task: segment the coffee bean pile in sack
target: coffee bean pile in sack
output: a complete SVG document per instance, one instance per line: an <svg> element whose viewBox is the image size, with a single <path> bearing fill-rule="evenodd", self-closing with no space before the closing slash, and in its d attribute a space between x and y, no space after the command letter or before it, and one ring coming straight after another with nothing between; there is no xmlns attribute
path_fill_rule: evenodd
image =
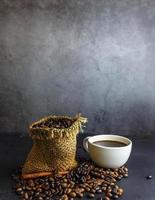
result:
<svg viewBox="0 0 155 200"><path fill-rule="evenodd" d="M29 129L30 131L30 135L33 140L33 146L29 154L22 170L22 174L23 178L32 178L36 177L49 175L56 172L61 174L65 174L69 170L73 169L77 164L75 159L76 153L76 137L82 127L88 120L80 115L78 115L74 117L60 116L52 116L46 117L32 124Z"/></svg>

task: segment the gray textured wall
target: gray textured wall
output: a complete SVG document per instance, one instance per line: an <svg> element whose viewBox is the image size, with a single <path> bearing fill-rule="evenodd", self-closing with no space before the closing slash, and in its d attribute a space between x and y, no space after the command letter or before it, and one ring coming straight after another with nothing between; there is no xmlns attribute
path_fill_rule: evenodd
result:
<svg viewBox="0 0 155 200"><path fill-rule="evenodd" d="M88 117L89 121L87 127L87 131L99 133L108 132L123 134L134 134L138 135L143 134L155 134L155 92L154 88L155 84L155 0L149 0L59 0L1 0L0 3L0 132L15 133L25 133L29 123L42 117L51 114L61 114L74 115L79 112Z"/></svg>

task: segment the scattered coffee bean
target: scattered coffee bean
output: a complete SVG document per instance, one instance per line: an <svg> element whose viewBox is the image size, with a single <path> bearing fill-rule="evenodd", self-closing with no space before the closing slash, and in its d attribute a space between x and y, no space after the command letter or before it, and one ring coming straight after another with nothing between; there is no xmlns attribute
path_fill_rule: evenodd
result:
<svg viewBox="0 0 155 200"><path fill-rule="evenodd" d="M122 175L126 178L128 177L128 174L126 174Z"/></svg>
<svg viewBox="0 0 155 200"><path fill-rule="evenodd" d="M70 191L69 196L75 198L76 197L76 193L75 192L71 192Z"/></svg>
<svg viewBox="0 0 155 200"><path fill-rule="evenodd" d="M97 166L91 162L83 162L75 169L69 172L68 174L61 176L56 175L47 177L43 177L32 179L24 180L20 178L21 171L17 172L12 176L16 183L15 188L16 193L20 196L22 200L52 200L50 199L59 200L73 200L77 197L79 198L83 198L84 194L87 193L89 198L94 198L96 193L103 195L99 200L104 200L117 199L122 196L124 190L117 185L117 181L128 176L128 169L124 166L118 169L105 169ZM148 179L152 178L151 174Z"/></svg>
<svg viewBox="0 0 155 200"><path fill-rule="evenodd" d="M67 183L63 183L62 186L63 188L67 188L68 187Z"/></svg>
<svg viewBox="0 0 155 200"><path fill-rule="evenodd" d="M24 198L27 200L29 199L28 193L27 192L24 194Z"/></svg>
<svg viewBox="0 0 155 200"><path fill-rule="evenodd" d="M114 195L113 197L114 199L118 199L120 197L118 195Z"/></svg>
<svg viewBox="0 0 155 200"><path fill-rule="evenodd" d="M152 175L149 175L145 178L149 179L152 179Z"/></svg>
<svg viewBox="0 0 155 200"><path fill-rule="evenodd" d="M117 189L117 194L120 196L122 196L123 192L123 190L124 189L121 188Z"/></svg>
<svg viewBox="0 0 155 200"><path fill-rule="evenodd" d="M96 192L95 189L91 189L90 192L91 193L95 193Z"/></svg>
<svg viewBox="0 0 155 200"><path fill-rule="evenodd" d="M94 198L95 197L94 193L88 193L88 197L90 198Z"/></svg>
<svg viewBox="0 0 155 200"><path fill-rule="evenodd" d="M77 193L77 197L82 198L84 196L83 193Z"/></svg>
<svg viewBox="0 0 155 200"><path fill-rule="evenodd" d="M104 200L110 200L110 198L106 196L105 196Z"/></svg>
<svg viewBox="0 0 155 200"><path fill-rule="evenodd" d="M102 191L103 190L100 189L96 190L96 193L102 193Z"/></svg>
<svg viewBox="0 0 155 200"><path fill-rule="evenodd" d="M64 194L61 198L60 200L68 200L68 196Z"/></svg>
<svg viewBox="0 0 155 200"><path fill-rule="evenodd" d="M89 192L91 190L89 189L91 188L87 187L85 188L86 192Z"/></svg>
<svg viewBox="0 0 155 200"><path fill-rule="evenodd" d="M34 187L35 185L34 181L31 179L29 179L27 183L30 187Z"/></svg>

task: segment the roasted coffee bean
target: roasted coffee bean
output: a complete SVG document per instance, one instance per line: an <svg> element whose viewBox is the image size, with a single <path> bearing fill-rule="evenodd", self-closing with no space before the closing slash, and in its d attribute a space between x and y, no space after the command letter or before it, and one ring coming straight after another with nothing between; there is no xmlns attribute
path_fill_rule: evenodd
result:
<svg viewBox="0 0 155 200"><path fill-rule="evenodd" d="M39 196L38 199L39 200L43 200L43 197Z"/></svg>
<svg viewBox="0 0 155 200"><path fill-rule="evenodd" d="M152 179L152 175L149 175L145 178L149 179Z"/></svg>
<svg viewBox="0 0 155 200"><path fill-rule="evenodd" d="M65 193L61 198L60 200L68 200L68 197Z"/></svg>
<svg viewBox="0 0 155 200"><path fill-rule="evenodd" d="M26 186L26 190L30 190L28 191L32 190L32 188L28 186Z"/></svg>
<svg viewBox="0 0 155 200"><path fill-rule="evenodd" d="M96 190L96 193L100 193L99 194L103 192L101 191L103 190L100 189Z"/></svg>
<svg viewBox="0 0 155 200"><path fill-rule="evenodd" d="M65 179L63 180L66 184L68 182L67 178L64 178Z"/></svg>
<svg viewBox="0 0 155 200"><path fill-rule="evenodd" d="M40 178L39 181L40 184L43 184L44 183L44 179L42 178Z"/></svg>
<svg viewBox="0 0 155 200"><path fill-rule="evenodd" d="M89 162L84 162L79 165L76 169L71 171L67 174L62 176L56 174L52 176L47 177L40 177L40 178L24 180L19 178L20 174L12 177L19 177L14 181L18 183L14 187L17 194L21 196L21 199L26 200L52 200L50 199L59 200L72 200L76 197L82 198L87 191L89 198L94 198L95 193L102 193L102 191L106 196L101 199L108 200L112 198L118 199L117 198L123 195L123 189L116 185L116 180L120 180L128 176L128 170L125 166L118 169L110 170L112 169L105 169L100 167L96 167L93 163ZM59 125L61 124L56 124Z"/></svg>
<svg viewBox="0 0 155 200"><path fill-rule="evenodd" d="M66 183L62 183L62 187L65 188L69 187L68 186L68 184Z"/></svg>
<svg viewBox="0 0 155 200"><path fill-rule="evenodd" d="M56 191L55 189L54 189L52 189L50 190L53 195Z"/></svg>
<svg viewBox="0 0 155 200"><path fill-rule="evenodd" d="M84 188L80 188L81 193L82 192L85 192L85 189Z"/></svg>
<svg viewBox="0 0 155 200"><path fill-rule="evenodd" d="M90 192L91 193L95 193L96 192L95 189L91 189Z"/></svg>
<svg viewBox="0 0 155 200"><path fill-rule="evenodd" d="M67 193L66 191L67 194L71 193L72 189L71 188L67 188Z"/></svg>
<svg viewBox="0 0 155 200"><path fill-rule="evenodd" d="M124 189L121 188L117 189L117 194L120 196L122 196L123 192L123 190Z"/></svg>
<svg viewBox="0 0 155 200"><path fill-rule="evenodd" d="M76 197L76 193L75 192L71 192L70 191L69 196L75 198Z"/></svg>
<svg viewBox="0 0 155 200"><path fill-rule="evenodd" d="M27 182L30 187L34 187L35 185L34 181L31 179L29 179L28 182Z"/></svg>
<svg viewBox="0 0 155 200"><path fill-rule="evenodd" d="M113 196L112 193L108 192L107 194L106 192L106 196L111 197Z"/></svg>
<svg viewBox="0 0 155 200"><path fill-rule="evenodd" d="M88 193L91 189L89 187L86 187L85 189Z"/></svg>
<svg viewBox="0 0 155 200"><path fill-rule="evenodd" d="M106 191L107 187L103 186L102 189L104 191Z"/></svg>
<svg viewBox="0 0 155 200"><path fill-rule="evenodd" d="M128 172L128 168L126 167L124 167L124 171L127 172Z"/></svg>
<svg viewBox="0 0 155 200"><path fill-rule="evenodd" d="M82 175L81 182L84 183L86 182L86 178L83 176Z"/></svg>
<svg viewBox="0 0 155 200"><path fill-rule="evenodd" d="M123 177L126 178L128 177L128 174L124 174Z"/></svg>
<svg viewBox="0 0 155 200"><path fill-rule="evenodd" d="M22 188L20 187L16 189L16 192L21 192L22 190Z"/></svg>
<svg viewBox="0 0 155 200"><path fill-rule="evenodd" d="M36 191L40 193L42 192L42 188L37 188Z"/></svg>
<svg viewBox="0 0 155 200"><path fill-rule="evenodd" d="M110 198L106 196L105 196L104 200L110 200Z"/></svg>
<svg viewBox="0 0 155 200"><path fill-rule="evenodd" d="M116 178L119 180L123 179L122 178L122 175L120 175Z"/></svg>
<svg viewBox="0 0 155 200"><path fill-rule="evenodd" d="M29 199L28 193L27 192L24 194L24 198L27 200Z"/></svg>
<svg viewBox="0 0 155 200"><path fill-rule="evenodd" d="M88 193L88 197L90 198L94 198L95 197L94 193Z"/></svg>
<svg viewBox="0 0 155 200"><path fill-rule="evenodd" d="M114 195L113 197L114 199L118 199L120 197L118 195Z"/></svg>
<svg viewBox="0 0 155 200"><path fill-rule="evenodd" d="M83 193L77 193L77 197L82 198L84 196Z"/></svg>
<svg viewBox="0 0 155 200"><path fill-rule="evenodd" d="M55 181L53 177L49 177L49 181L52 182L54 182Z"/></svg>
<svg viewBox="0 0 155 200"><path fill-rule="evenodd" d="M38 192L37 192L35 193L35 197L37 197L41 194Z"/></svg>

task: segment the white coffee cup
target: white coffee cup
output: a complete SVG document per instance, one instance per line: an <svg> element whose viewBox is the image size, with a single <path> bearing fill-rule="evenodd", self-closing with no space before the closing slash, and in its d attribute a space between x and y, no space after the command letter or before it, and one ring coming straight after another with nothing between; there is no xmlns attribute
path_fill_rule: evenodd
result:
<svg viewBox="0 0 155 200"><path fill-rule="evenodd" d="M132 141L126 137L121 136L117 135L98 135L94 136L86 137L83 141L83 145L85 149L89 154L92 160L99 166L106 168L118 168L122 166L126 163L129 158L131 152L132 146ZM126 145L119 147L114 147L102 146L95 143L93 143L98 141L112 141L124 143Z"/></svg>

